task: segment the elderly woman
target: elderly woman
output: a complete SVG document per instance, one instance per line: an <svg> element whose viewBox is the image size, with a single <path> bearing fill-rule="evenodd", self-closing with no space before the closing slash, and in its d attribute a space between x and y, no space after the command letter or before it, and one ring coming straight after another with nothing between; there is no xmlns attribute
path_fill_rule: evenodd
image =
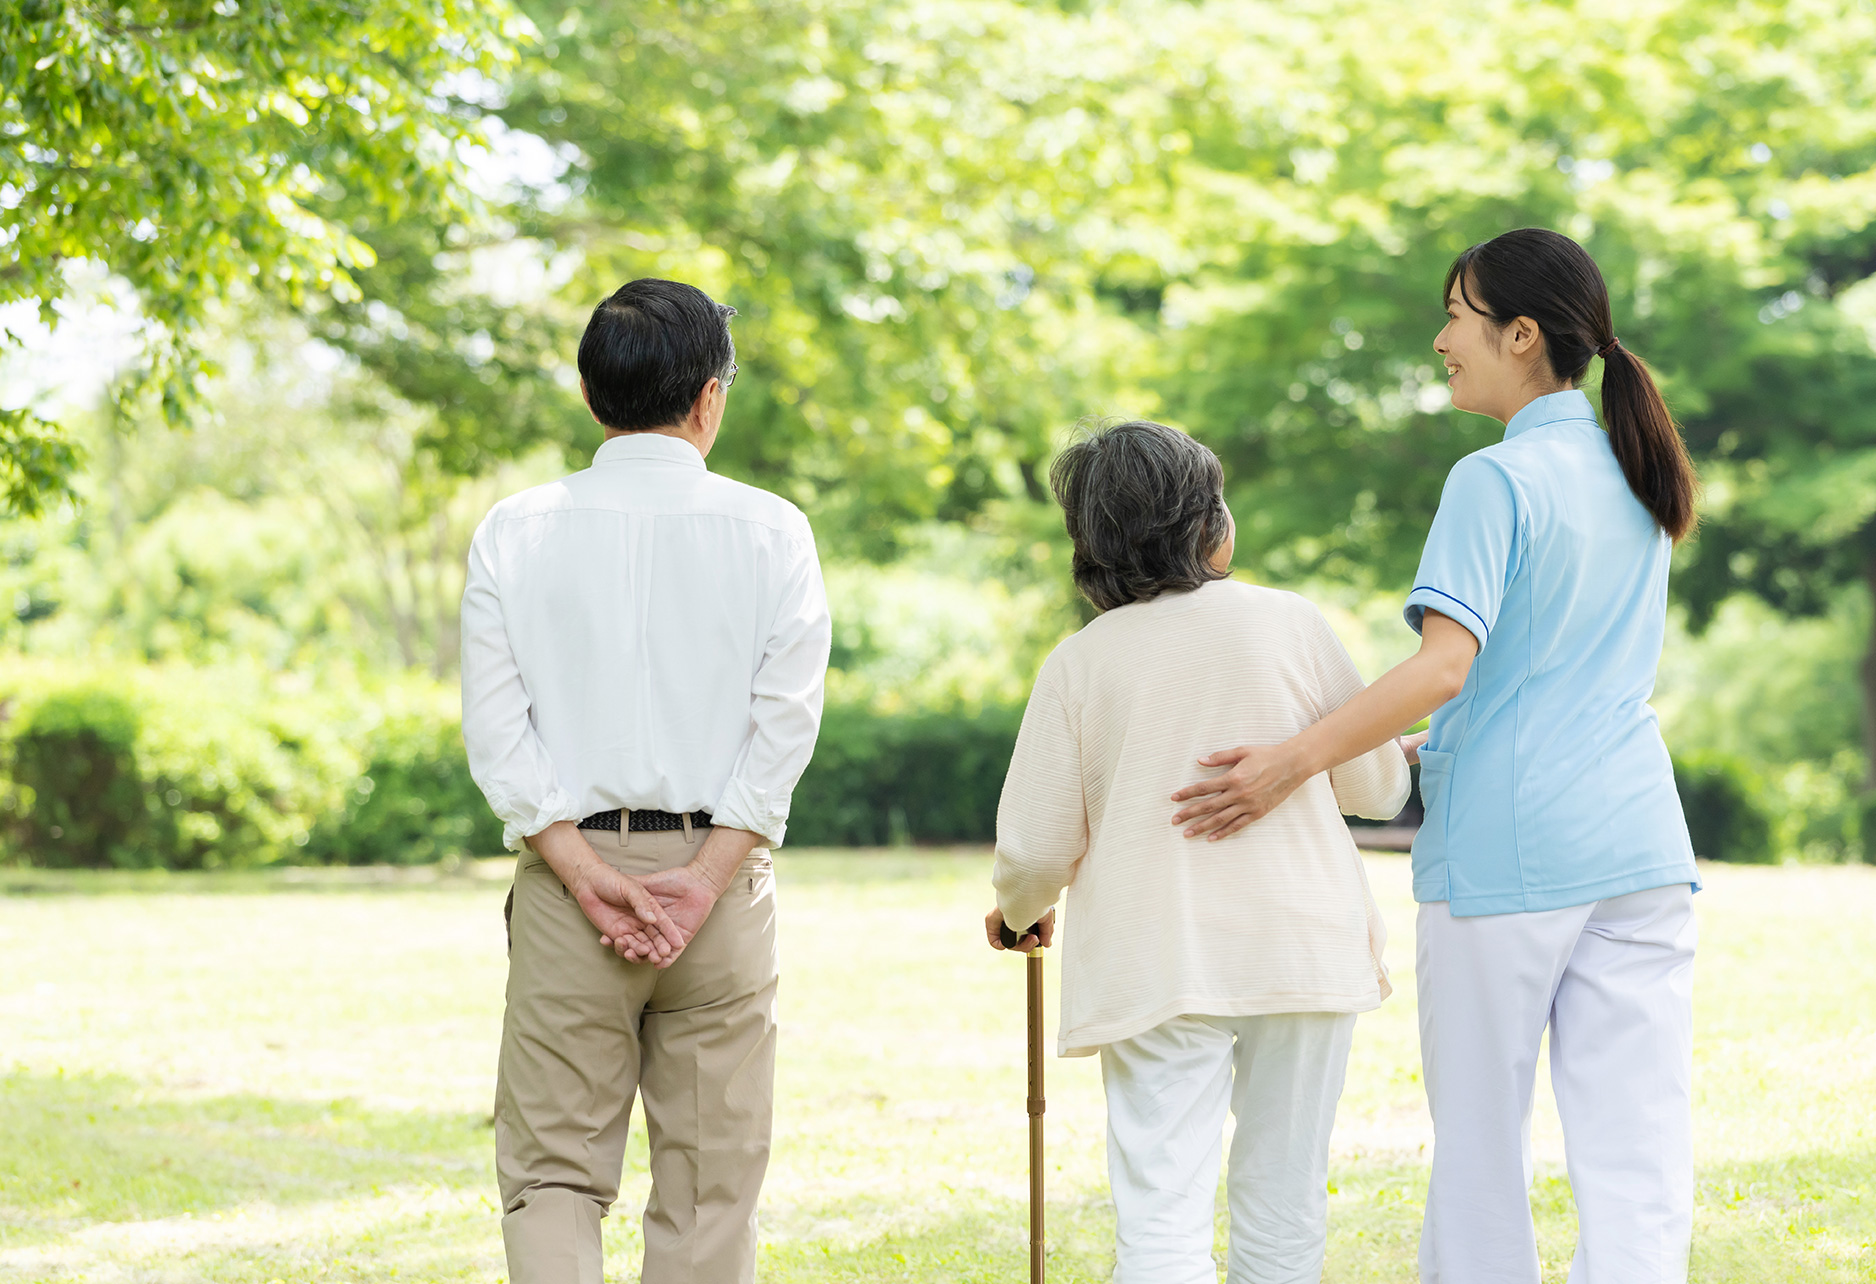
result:
<svg viewBox="0 0 1876 1284"><path fill-rule="evenodd" d="M1074 544L1074 580L1101 615L1051 653L1034 685L999 808L994 909L985 922L994 947L1000 926L1039 923L1043 944L1053 939L1055 900L1069 892L1058 1048L1062 1056L1101 1054L1109 1117L1109 1173L1118 1220L1116 1284L1215 1284L1212 1226L1226 1108L1237 1117L1227 1183L1231 1219L1230 1282L1317 1281L1327 1238L1327 1148L1357 1013L1376 1007L1387 994L1382 928L1342 814L1394 816L1410 791L1405 755L1392 741L1309 781L1263 822L1222 841L1191 841L1169 826L1167 799L1219 737L1281 743L1362 691L1362 679L1322 615L1301 596L1228 580L1235 531L1216 456L1181 432L1152 422L1129 422L1094 433L1061 454L1050 477Z"/></svg>

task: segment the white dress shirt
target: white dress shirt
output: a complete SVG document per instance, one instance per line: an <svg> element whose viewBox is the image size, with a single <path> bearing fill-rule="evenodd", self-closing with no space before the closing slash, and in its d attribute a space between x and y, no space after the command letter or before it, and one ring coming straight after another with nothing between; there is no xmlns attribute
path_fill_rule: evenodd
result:
<svg viewBox="0 0 1876 1284"><path fill-rule="evenodd" d="M462 609L463 733L472 774L501 821L510 850L551 824L617 808L712 812L717 824L753 831L780 846L795 784L809 761L819 727L832 629L812 532L801 510L775 495L710 473L697 449L679 438L645 432L612 438L597 450L592 468L502 500L485 517L471 544Z"/></svg>

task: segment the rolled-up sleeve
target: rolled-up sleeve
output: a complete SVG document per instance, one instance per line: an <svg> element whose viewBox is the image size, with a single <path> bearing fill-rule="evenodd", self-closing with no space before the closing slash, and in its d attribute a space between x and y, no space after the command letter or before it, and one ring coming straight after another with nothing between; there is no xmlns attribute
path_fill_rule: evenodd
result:
<svg viewBox="0 0 1876 1284"><path fill-rule="evenodd" d="M1449 474L1404 613L1408 624L1419 633L1428 609L1456 620L1474 634L1481 649L1486 645L1519 558L1519 509L1515 492L1506 474L1483 453L1463 458Z"/></svg>
<svg viewBox="0 0 1876 1284"><path fill-rule="evenodd" d="M1088 830L1078 737L1052 664L1045 664L1028 702L1000 800L997 816L996 860L992 877L998 905L1007 923L1019 930L1037 921L1069 885L1088 846Z"/></svg>
<svg viewBox="0 0 1876 1284"><path fill-rule="evenodd" d="M502 607L496 570L495 531L486 520L472 539L461 611L462 731L471 774L504 827L504 845L511 850L521 850L526 839L558 821L580 819L579 802L562 786L551 758L531 719L531 702L516 661Z"/></svg>
<svg viewBox="0 0 1876 1284"><path fill-rule="evenodd" d="M812 534L804 518L788 543L772 625L751 686L751 731L712 813L715 823L761 834L773 848L783 844L794 789L811 758L821 723L827 666L831 645L831 623L822 575Z"/></svg>

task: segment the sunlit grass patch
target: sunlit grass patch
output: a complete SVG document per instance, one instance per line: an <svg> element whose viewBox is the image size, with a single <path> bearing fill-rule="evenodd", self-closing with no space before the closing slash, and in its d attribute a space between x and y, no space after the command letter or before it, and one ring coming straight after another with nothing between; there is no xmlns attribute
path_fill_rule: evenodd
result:
<svg viewBox="0 0 1876 1284"><path fill-rule="evenodd" d="M493 1281L504 1277L488 1118L504 971L500 880L458 875L304 876L28 876L34 891L0 899L0 1268L3 1281ZM899 1280L946 1284L1023 1278L1027 1224L1021 965L982 947L988 864L980 853L782 854L783 973L776 1148L765 1196L761 1278L774 1284ZM1876 870L1775 868L1708 870L1697 981L1698 1200L1695 1280L1867 1282L1876 1278L1876 970L1865 935L1876 914ZM1394 1000L1361 1020L1334 1143L1328 1281L1412 1282L1430 1136L1419 1079L1411 972L1413 915L1403 860L1377 856L1370 871L1393 932ZM1112 1264L1098 1062L1049 1061L1050 1279L1065 1284L1106 1280ZM1547 1281L1563 1281L1573 1245L1573 1211L1554 1110L1540 1088L1533 1197ZM609 1279L635 1280L646 1173L643 1132L634 1130L621 1200L607 1224Z"/></svg>

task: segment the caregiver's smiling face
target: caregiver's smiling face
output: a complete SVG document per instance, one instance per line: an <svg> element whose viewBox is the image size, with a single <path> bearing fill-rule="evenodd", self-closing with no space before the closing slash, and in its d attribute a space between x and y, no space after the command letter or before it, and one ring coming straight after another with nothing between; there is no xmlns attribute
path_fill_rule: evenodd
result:
<svg viewBox="0 0 1876 1284"><path fill-rule="evenodd" d="M1453 405L1460 410L1491 415L1503 398L1504 386L1515 373L1514 364L1506 360L1503 330L1469 304L1456 280L1446 302L1447 322L1436 338L1434 348L1444 359Z"/></svg>

